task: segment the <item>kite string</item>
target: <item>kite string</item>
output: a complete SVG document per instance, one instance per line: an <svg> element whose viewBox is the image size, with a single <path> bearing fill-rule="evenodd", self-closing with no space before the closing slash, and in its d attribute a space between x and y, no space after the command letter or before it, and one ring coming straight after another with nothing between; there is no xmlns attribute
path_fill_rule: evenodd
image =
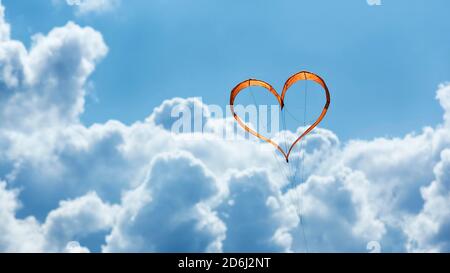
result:
<svg viewBox="0 0 450 273"><path fill-rule="evenodd" d="M289 177L289 176L286 172L285 168L283 168L283 167L278 160L279 157L276 150L274 150L275 162L277 163L279 171L280 169L281 171L285 177ZM256 106L260 105L257 102L255 95L254 95L252 87L249 81L249 90L254 104ZM267 128L266 126L262 124L262 127L263 125L266 130ZM259 122L259 120L258 119L258 124L261 125ZM258 149L260 149L260 146L258 146ZM258 113L259 115L259 110ZM259 129L259 126L258 127Z"/></svg>
<svg viewBox="0 0 450 273"><path fill-rule="evenodd" d="M303 154L301 156L301 166L297 166L299 170L301 167L301 181L299 187L298 185L299 189L300 192L296 191L298 199L299 211L298 216L299 214L300 227L302 231L302 235L305 243L306 252L309 252L307 239L305 230L306 228L304 224L304 218L302 214L302 211L300 202L300 198L302 194L301 192L302 190L302 185L304 184L305 174L304 161L305 159L304 142L305 141L301 140L300 150L300 154L303 150ZM304 114L303 127L306 128L307 110L307 100L308 86L308 82L305 73L305 81L304 110ZM299 157L298 162L299 164L300 159Z"/></svg>
<svg viewBox="0 0 450 273"><path fill-rule="evenodd" d="M282 135L284 139L285 151L287 152L289 148L287 138L287 134L288 132L286 122L286 117L285 110L287 109L285 104L283 107L283 109L280 109L282 115L282 119L283 123L282 122L283 129L282 127L283 131ZM295 175L296 169L294 172L293 168L294 168L291 163L290 164L288 160L287 165L288 163L287 169L288 167L287 173L288 171L288 176L286 176L288 180L288 184L292 183L289 181L293 179L294 179L295 182Z"/></svg>
<svg viewBox="0 0 450 273"><path fill-rule="evenodd" d="M305 155L303 147L304 147L303 139L301 139L300 142L298 155L296 160L294 159L288 163L290 176L289 177L289 184L293 184L294 188L299 187L293 194L294 200L295 206L294 204L295 211L299 219L300 228L302 233L303 240L305 244L305 250L308 254L309 250L304 224L304 218L302 214L301 203L300 204L302 186L301 186L304 182L305 177L304 172L304 161ZM305 73L305 82L304 103L303 107L304 111L303 122L303 128L306 128L307 112L307 102L308 82ZM288 109L289 108L285 105L283 109L296 121L301 124L302 122L296 118ZM285 114L283 117L283 122L285 133L283 136L286 136L286 129ZM300 179L300 183L296 182ZM295 171L291 170L295 168ZM300 153L303 151L303 154Z"/></svg>
<svg viewBox="0 0 450 273"><path fill-rule="evenodd" d="M289 181L292 177L292 172L294 174L293 183L295 187L296 176L297 178L298 169L300 169L299 162L300 164L300 156L297 160L297 167L294 172L291 163L287 163L288 165L288 170L285 170L277 159L278 159L277 153L278 152L274 151L275 160L277 163L284 176L288 179L288 185L290 182ZM295 194L299 206L295 206L296 212L299 217L300 225L302 232L302 236L305 243L306 252L309 252L308 245L305 232L305 228L303 226L303 219L300 206L300 194L297 190ZM284 140L284 145L286 150L288 149L287 145L287 135L286 116L284 112L285 111L281 111L283 124L282 124L284 132L281 134ZM304 110L304 114L303 127L307 126L306 125L307 103L306 104L307 96L307 86L306 74L305 76L305 85L306 83L305 91ZM302 163L301 164L302 171L301 172L301 182L299 186L304 183L304 154L301 158ZM252 98L255 105L258 106L257 101L249 82L249 90ZM299 122L286 108L284 108L294 119ZM300 152L303 150L303 141L301 141ZM302 187L299 187L300 192Z"/></svg>
<svg viewBox="0 0 450 273"><path fill-rule="evenodd" d="M289 178L290 174L290 168L289 170L285 170L278 160L278 157L276 149L274 152L275 160L276 163L277 161L278 168L282 171L284 176L287 178ZM249 88L251 96L252 96L253 102L256 106L260 105L257 103L255 95L254 96L252 87L249 81ZM282 134L284 136L285 152L287 149L287 144L286 137ZM286 121L284 115L283 117L284 123L284 127L286 127ZM283 116L283 113L280 108L280 111ZM259 112L258 113L259 115ZM289 173L286 173L287 172Z"/></svg>
<svg viewBox="0 0 450 273"><path fill-rule="evenodd" d="M282 129L283 133L281 134L283 138L283 140L285 147L285 151L288 151L288 147L287 138L286 133L287 135L286 117L286 116L283 110L281 109L280 109L282 117ZM287 178L290 180L293 173L291 164L288 162L287 161L288 167L288 174Z"/></svg>
<svg viewBox="0 0 450 273"><path fill-rule="evenodd" d="M300 199L302 194L301 193L302 188L301 186L304 182L304 164L305 152L303 150L304 145L303 140L301 138L299 148L298 157L296 162L291 162L296 166L294 175L293 180L294 187L298 187L294 194L294 201L296 204L294 207L297 215L299 218L300 229L301 229L303 240L305 243L305 251L309 252L307 239L306 236L304 224L304 218L302 214ZM305 74L305 86L304 99L304 103L303 110L304 108L303 124L303 128L306 128L307 112L307 102L308 82ZM302 123L297 119L285 108L288 113L297 121L300 123ZM298 181L298 176L297 178L298 173L302 173L299 176L300 180L300 184L295 182Z"/></svg>

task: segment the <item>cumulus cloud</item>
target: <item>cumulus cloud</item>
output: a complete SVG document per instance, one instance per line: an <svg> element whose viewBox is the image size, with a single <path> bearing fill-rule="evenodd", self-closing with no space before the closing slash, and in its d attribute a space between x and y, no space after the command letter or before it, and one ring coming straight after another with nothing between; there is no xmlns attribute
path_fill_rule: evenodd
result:
<svg viewBox="0 0 450 273"><path fill-rule="evenodd" d="M174 132L202 132L205 124L211 115L209 109L202 102L199 98L189 98L185 99L181 98L174 98L172 99L163 101L161 105L155 108L152 114L147 119L147 121L160 126L165 129Z"/></svg>
<svg viewBox="0 0 450 273"><path fill-rule="evenodd" d="M80 245L80 243L76 241L72 241L68 243L64 251L66 253L90 253L89 249Z"/></svg>
<svg viewBox="0 0 450 273"><path fill-rule="evenodd" d="M231 175L227 182L229 189L229 194L218 208L220 215L227 227L226 238L223 243L223 251L228 252L277 252L288 251L290 247L290 236L286 234L288 238L283 238L283 229L289 229L289 221L285 221L282 216L284 212L289 215L289 211L283 211L284 208L280 206L279 200L281 193L275 186L270 183L267 173L262 170L249 170L245 172L239 172ZM287 219L296 222L296 219Z"/></svg>
<svg viewBox="0 0 450 273"><path fill-rule="evenodd" d="M10 26L5 20L5 8L1 5L1 1L0 3L0 41L4 41L9 40L10 36Z"/></svg>
<svg viewBox="0 0 450 273"><path fill-rule="evenodd" d="M434 170L435 176L435 180L430 184L421 188L421 194L425 202L422 209L419 214L409 217L406 222L405 229L408 236L407 251L419 252L423 251L430 252L450 252L450 213L449 209L450 205L450 149L447 149L441 152L441 161L436 165Z"/></svg>
<svg viewBox="0 0 450 273"><path fill-rule="evenodd" d="M59 3L64 2L68 5L76 8L79 15L85 15L95 13L97 14L107 12L112 10L119 6L121 0L52 0L54 4L55 3Z"/></svg>
<svg viewBox="0 0 450 273"><path fill-rule="evenodd" d="M444 110L445 114L444 115L444 120L447 126L449 126L450 124L450 83L445 83L447 84L441 84L437 93L436 98L439 100L440 104Z"/></svg>
<svg viewBox="0 0 450 273"><path fill-rule="evenodd" d="M83 196L73 200L69 200L61 201L58 208L54 209L49 213L43 226L43 232L46 238L47 248L56 251L61 251L61 249L68 248L72 251L78 250L79 251L87 248L74 247L74 244L65 245L73 239L82 239L84 236L104 230L108 230L112 228L115 216L118 211L118 207L105 204L94 191Z"/></svg>
<svg viewBox="0 0 450 273"><path fill-rule="evenodd" d="M155 252L190 252L221 251L221 239L224 235L225 226L209 206L207 200L218 194L219 187L215 178L203 164L188 153L160 154L152 161L147 179L135 190L127 194L124 199L122 212L114 229L107 239L107 244L103 250L110 252L136 251Z"/></svg>
<svg viewBox="0 0 450 273"><path fill-rule="evenodd" d="M27 49L20 41L8 39L0 43L0 72L1 78L0 89L0 145L2 149L0 168L10 173L9 167L13 166L14 181L20 181L21 193L24 198L24 208L35 210L25 212L35 214L42 220L48 211L37 212L41 207L49 209L63 199L76 197L86 193L86 189L71 180L70 172L59 160L65 158L68 164L77 162L73 157L64 156L64 152L72 149L84 154L83 143L77 142L76 134L82 134L84 127L79 125L79 116L84 110L87 79L94 70L96 64L107 52L107 48L100 33L88 27L83 28L69 21L65 26L55 28L47 34L38 34L33 36L31 48ZM57 140L69 135L60 128L68 129L73 126L72 142L61 143ZM58 195L58 190L68 193L70 188L80 190L75 195L65 196ZM41 190L48 196L44 201L34 193ZM114 142L114 135L109 138L102 138L102 142L107 141ZM42 187L44 183L53 184L54 187ZM67 175L68 179L61 179L62 175ZM39 177L37 180L31 177ZM103 134L108 132L102 130Z"/></svg>
<svg viewBox="0 0 450 273"><path fill-rule="evenodd" d="M55 28L46 35L38 34L33 36L31 50L26 50L22 43L14 40L3 41L0 47L1 57L3 79L6 89L1 99L3 128L22 126L27 129L33 126L52 126L60 123L67 124L75 122L84 109L85 85L88 76L93 72L96 62L106 55L108 49L103 41L101 34L89 27L83 28L71 22L62 27Z"/></svg>
<svg viewBox="0 0 450 273"><path fill-rule="evenodd" d="M95 193L91 193L73 200L69 200L61 201L60 206L54 210L50 211L45 222L41 224L35 217L31 216L22 219L16 216L16 212L20 209L22 205L18 198L20 191L16 189L7 189L6 182L0 182L0 219L2 222L0 240L0 252L89 252L89 248L73 244L73 239L82 239L90 234L105 230L111 230L117 210L117 206L111 206L102 202Z"/></svg>
<svg viewBox="0 0 450 273"><path fill-rule="evenodd" d="M236 130L233 119L215 117L216 109L206 106L197 98L176 98L165 101L144 119L127 125L115 120L87 127L79 121L83 111L88 81L100 60L106 56L108 49L100 33L89 27L82 27L70 22L47 33L34 35L29 49L9 36L10 28L4 18L4 7L0 5L0 218L0 251L75 252L172 251L294 251L366 251L366 243L378 240L383 251L449 251L450 199L449 195L450 143L450 89L448 84L439 85L436 97L444 111L443 123L398 138L381 138L343 142L331 131L319 128L305 138L292 155L292 165L287 165L270 145L242 137L231 139L223 138L223 132ZM194 109L201 109L188 119L202 119L202 127L175 133L171 132L183 113ZM297 132L284 132L289 141L305 128L300 127Z"/></svg>
<svg viewBox="0 0 450 273"><path fill-rule="evenodd" d="M17 219L15 213L21 206L18 196L19 192L16 190L8 190L5 182L0 181L0 220L2 224L0 227L0 252L29 252L34 251L39 252L43 250L45 242L45 240L40 230L40 226L37 220L32 216L21 219Z"/></svg>

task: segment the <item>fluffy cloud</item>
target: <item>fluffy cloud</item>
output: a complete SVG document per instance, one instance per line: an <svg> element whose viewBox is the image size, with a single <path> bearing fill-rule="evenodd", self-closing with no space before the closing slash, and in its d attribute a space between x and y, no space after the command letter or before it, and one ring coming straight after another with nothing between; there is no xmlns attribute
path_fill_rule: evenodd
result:
<svg viewBox="0 0 450 273"><path fill-rule="evenodd" d="M443 84L437 90L437 98L444 111L443 123L399 138L379 138L372 140L352 140L344 143L331 131L319 128L309 135L292 155L291 165L286 164L270 145L240 136L234 139L223 138L223 133L237 130L232 119L215 117L216 110L205 105L197 98L177 98L165 101L145 119L129 125L113 120L87 127L80 122L89 77L108 50L101 34L91 28L69 23L46 34L34 35L30 49L9 36L10 26L4 21L4 8L0 5L0 178L0 251L77 252L100 251L114 252L135 251L366 251L366 243L377 240L384 251L449 251L450 195L450 86ZM171 132L182 112L200 108L188 120L201 119L204 126L193 129L193 133ZM305 128L298 128L298 132L285 132L290 141Z"/></svg>
<svg viewBox="0 0 450 273"><path fill-rule="evenodd" d="M189 98L185 99L181 98L174 98L169 100L165 100L160 106L155 108L153 112L147 119L147 121L160 126L165 129L174 132L202 132L203 126L211 116L209 109L197 98Z"/></svg>
<svg viewBox="0 0 450 273"><path fill-rule="evenodd" d="M15 213L21 205L18 196L19 192L16 190L10 190L6 189L6 183L2 181L0 183L0 220L2 224L0 227L0 252L19 252L42 251L45 241L40 229L40 225L34 217L28 217L24 219L17 219Z"/></svg>
<svg viewBox="0 0 450 273"><path fill-rule="evenodd" d="M450 84L446 83L448 84L441 84L438 91L436 96L445 112L444 116L444 120L447 126L450 126Z"/></svg>
<svg viewBox="0 0 450 273"><path fill-rule="evenodd" d="M76 241L72 241L68 243L64 251L66 253L90 253L89 249L80 245L80 243Z"/></svg>
<svg viewBox="0 0 450 273"><path fill-rule="evenodd" d="M14 40L5 40L0 46L0 60L2 64L2 81L6 87L1 101L3 107L1 113L3 122L2 126L7 128L21 126L25 129L35 126L54 126L60 124L66 125L76 122L79 116L83 112L86 81L89 75L93 72L96 62L106 55L107 48L100 34L89 27L82 28L70 21L65 27L55 28L46 35L40 34L34 35L32 39L33 43L29 51L26 50L22 43Z"/></svg>
<svg viewBox="0 0 450 273"><path fill-rule="evenodd" d="M95 193L90 193L76 199L72 200L61 201L60 206L49 213L44 223L40 224L38 220L33 216L29 216L23 219L16 218L16 212L20 209L21 204L18 198L20 191L16 189L6 189L6 182L0 182L0 219L3 223L0 229L1 233L0 240L0 252L89 252L88 248L80 246L76 247L71 240L76 239L83 239L87 236L94 233L105 230L110 230L114 222L114 217L117 213L118 207L109 205L102 202Z"/></svg>
<svg viewBox="0 0 450 273"><path fill-rule="evenodd" d="M33 35L31 48L27 50L21 41L6 39L0 43L0 122L0 144L2 148L0 168L7 173L12 165L15 181L21 181L21 194L25 197L24 208L44 208L47 201L51 207L66 198L74 198L89 191L78 192L77 196L51 197L62 189L79 188L69 180L61 181L61 175L69 174L60 160L64 158L69 162L72 157L65 157L61 150L73 149L83 153L83 144L76 141L76 133L82 134L84 127L79 125L79 116L84 110L84 102L88 77L93 71L97 62L106 55L108 49L100 33L88 27L83 28L69 21L65 26L55 28L45 35L41 34ZM67 131L60 128L70 129L73 125L71 142L60 143L59 139L67 137ZM42 202L41 198L34 193L42 189L49 198ZM2 15L0 22L0 29L8 28ZM111 139L103 137L102 141L114 141L114 135ZM41 187L45 183L54 185L54 187ZM41 219L48 211L42 212ZM28 211L27 213L36 213L36 211ZM32 179L33 176L40 179Z"/></svg>
<svg viewBox="0 0 450 273"><path fill-rule="evenodd" d="M51 0L55 3L59 3L63 1L68 5L76 7L78 15L84 15L92 13L103 13L112 10L120 5L120 0Z"/></svg>
<svg viewBox="0 0 450 273"><path fill-rule="evenodd" d="M450 252L450 244L449 240L450 236L450 213L449 209L450 205L450 148L441 152L441 160L435 167L434 172L436 177L434 181L430 184L421 188L421 194L425 202L422 209L419 214L410 217L407 221L405 226L405 230L408 236L407 250L417 252L421 251L436 252L441 251Z"/></svg>
<svg viewBox="0 0 450 273"><path fill-rule="evenodd" d="M0 41L5 41L9 40L10 36L10 26L5 21L4 13L5 11L4 7L1 5L1 1L0 3Z"/></svg>
<svg viewBox="0 0 450 273"><path fill-rule="evenodd" d="M296 219L289 218L289 211L279 205L279 200L281 193L275 186L270 183L267 173L263 170L247 170L249 171L235 173L231 175L227 182L229 189L229 194L219 207L218 209L222 218L227 227L226 238L223 243L223 251L228 252L274 252L289 251L291 240L289 234L284 233L285 229L289 229L290 225L289 220L293 221L291 224L296 225ZM282 219L285 215L289 219Z"/></svg>
<svg viewBox="0 0 450 273"><path fill-rule="evenodd" d="M47 217L45 222L42 226L44 235L45 235L47 244L46 249L49 250L60 251L66 247L73 251L81 251L85 248L76 248L73 244L65 245L73 239L83 239L84 236L104 230L108 230L112 228L115 218L114 218L118 210L118 206L111 206L102 202L96 193L92 192L73 200L69 200L61 201L58 208L50 212Z"/></svg>
<svg viewBox="0 0 450 273"><path fill-rule="evenodd" d="M143 184L135 190L128 193L124 198L123 209L116 226L108 237L104 250L110 252L126 251L165 252L172 252L176 251L187 252L221 251L221 240L224 236L225 226L211 209L207 200L214 197L219 191L219 187L215 178L202 163L189 154L185 153L176 153L174 154L162 154L154 158L151 164L149 173Z"/></svg>

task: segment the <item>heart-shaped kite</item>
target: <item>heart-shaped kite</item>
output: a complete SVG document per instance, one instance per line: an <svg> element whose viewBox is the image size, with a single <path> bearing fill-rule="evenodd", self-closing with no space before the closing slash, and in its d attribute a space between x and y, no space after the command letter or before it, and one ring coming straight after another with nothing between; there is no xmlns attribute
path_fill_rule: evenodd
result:
<svg viewBox="0 0 450 273"><path fill-rule="evenodd" d="M281 96L277 92L271 85L261 80L253 79L249 79L242 82L232 89L230 96L230 106L231 112L238 123L246 131L276 147L284 156L287 162L289 162L289 156L293 148L301 139L315 128L322 120L326 114L330 104L330 94L327 86L324 80L319 76L313 73L306 71L301 71L290 77L285 83ZM243 90L251 86L259 86L266 89L275 96L280 106L280 110L283 110L284 104L284 98L287 91L293 84L301 80L311 80L319 84L325 90L326 102L320 115L314 123L294 141L286 153L277 143L253 130L244 122L241 119L234 111L234 102L237 95Z"/></svg>

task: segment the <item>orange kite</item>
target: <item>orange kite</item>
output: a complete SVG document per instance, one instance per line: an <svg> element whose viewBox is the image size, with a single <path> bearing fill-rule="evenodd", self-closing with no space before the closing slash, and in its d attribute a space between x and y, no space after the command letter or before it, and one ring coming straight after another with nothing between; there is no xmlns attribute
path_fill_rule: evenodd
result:
<svg viewBox="0 0 450 273"><path fill-rule="evenodd" d="M230 106L231 112L238 123L244 130L265 141L271 144L275 147L282 153L286 160L286 162L289 162L289 157L291 152L294 147L302 138L313 130L322 120L326 114L330 104L330 94L327 86L324 80L319 76L313 73L306 71L301 71L290 77L285 83L281 96L278 93L271 85L261 80L253 79L249 79L242 82L232 89L230 96ZM294 141L286 153L277 143L253 130L244 122L241 119L234 111L234 102L237 95L243 90L251 86L259 86L266 89L275 96L280 106L281 111L284 107L284 98L287 91L293 84L301 80L310 80L315 82L322 86L325 91L326 98L326 102L318 119L304 132Z"/></svg>

